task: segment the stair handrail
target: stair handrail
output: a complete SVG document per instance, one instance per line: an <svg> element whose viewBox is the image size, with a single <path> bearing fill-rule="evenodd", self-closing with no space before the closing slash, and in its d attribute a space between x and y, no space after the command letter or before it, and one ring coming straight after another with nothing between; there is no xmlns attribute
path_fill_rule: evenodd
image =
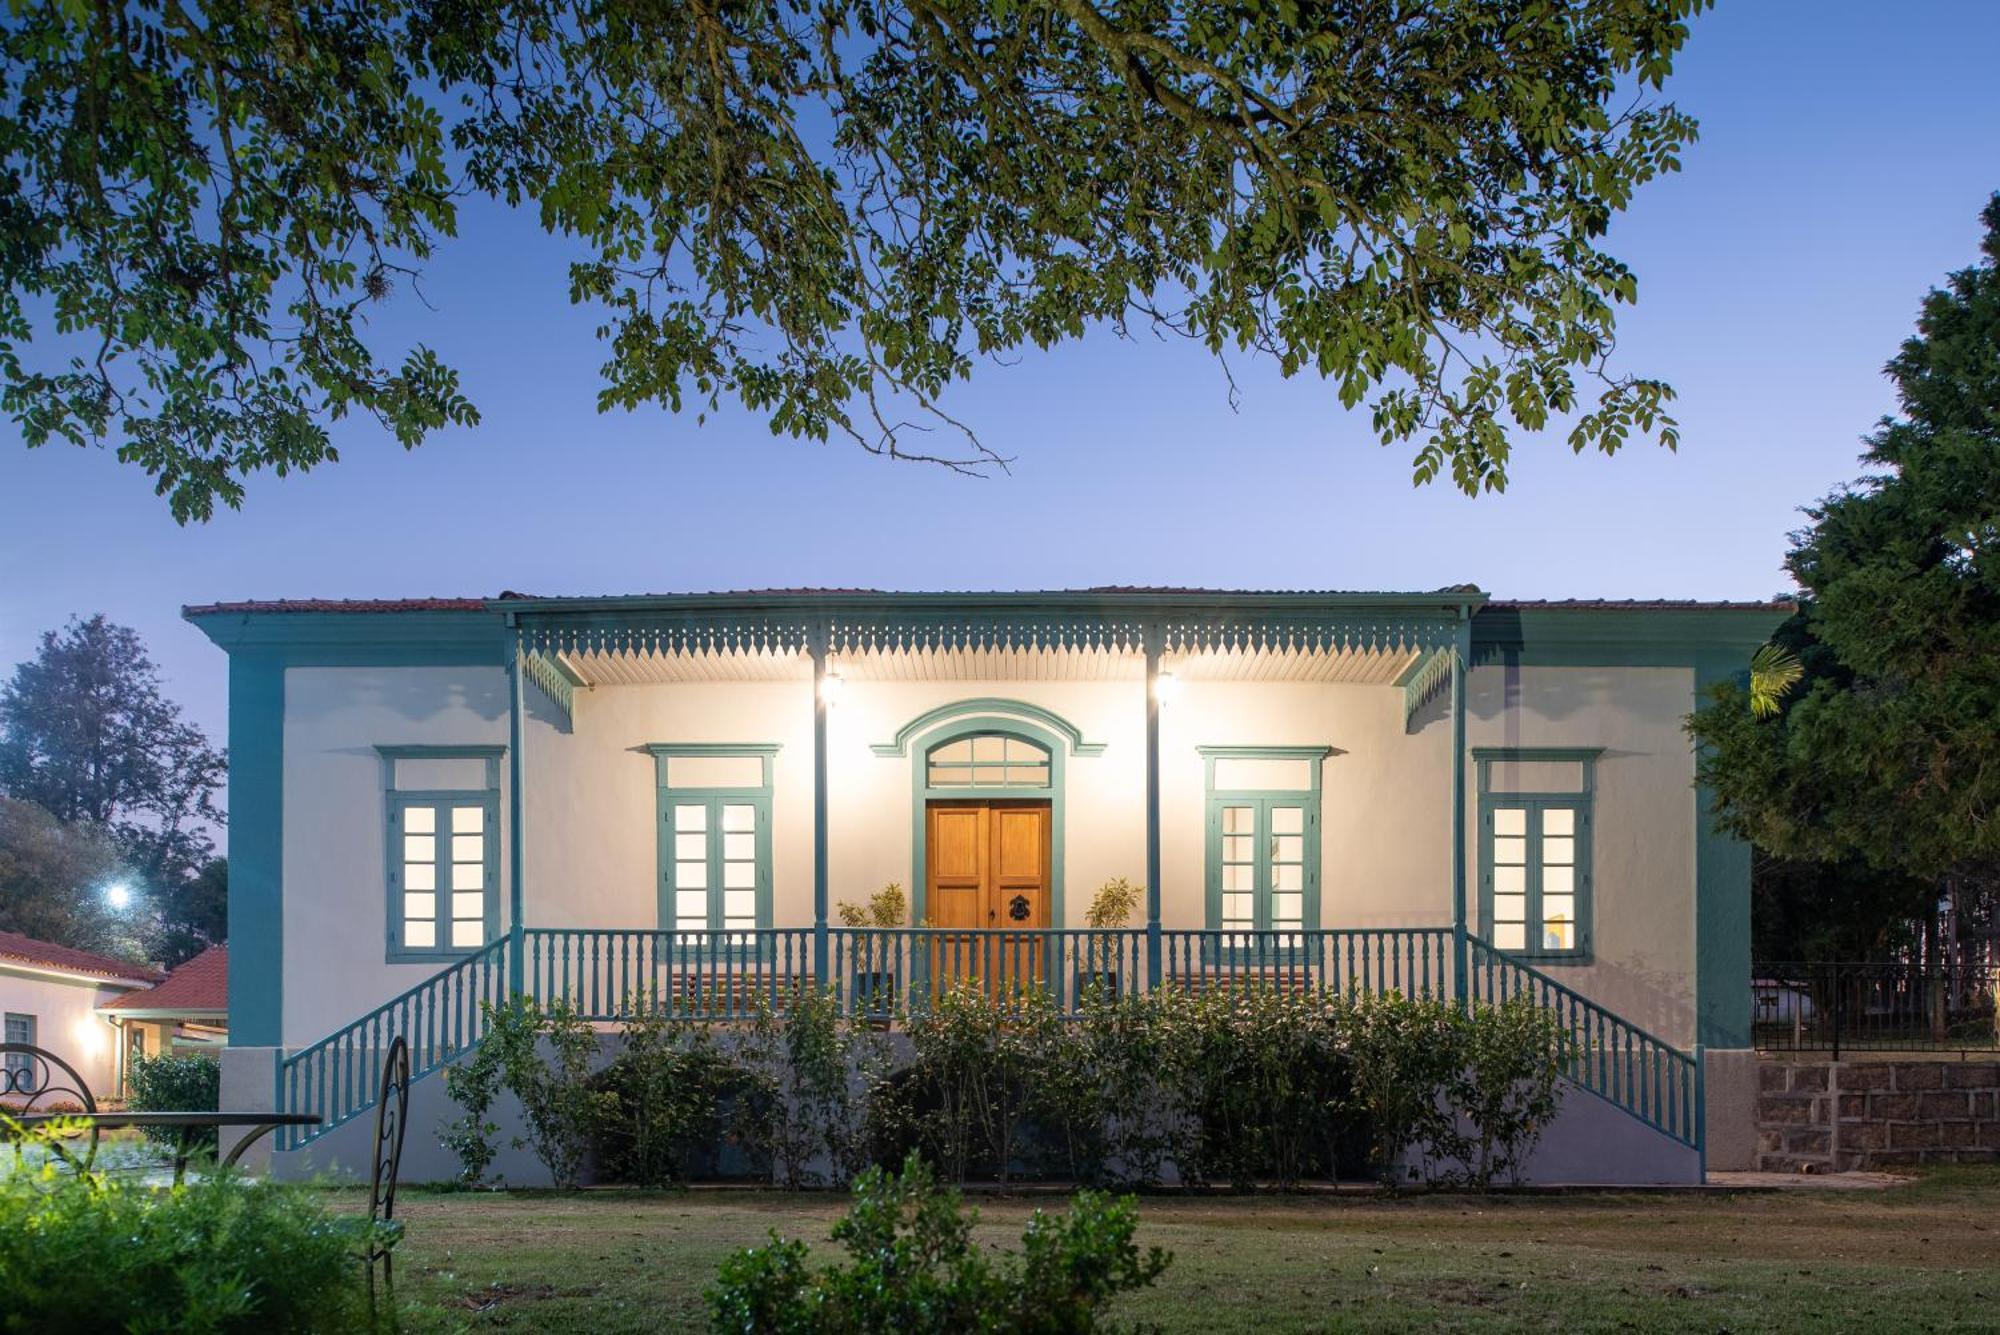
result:
<svg viewBox="0 0 2000 1335"><path fill-rule="evenodd" d="M381 1060L395 1037L402 1036L408 1045L412 1080L420 1078L474 1047L486 1031L482 1001L498 1005L506 999L510 937L503 936L456 960L354 1020L313 1043L280 1058L276 1074L276 1106L284 1112L316 1112L322 1119L318 1126L288 1129L280 1135L278 1149L297 1149L372 1109L377 1099Z"/></svg>
<svg viewBox="0 0 2000 1335"><path fill-rule="evenodd" d="M1468 981L1471 999L1495 1004L1524 991L1563 1026L1573 1044L1566 1076L1578 1086L1611 1103L1652 1128L1698 1151L1703 1148L1704 1126L1701 1104L1704 1094L1699 1058L1628 1020L1547 973L1469 932L1466 937L1471 958ZM1496 986L1496 975L1511 980Z"/></svg>

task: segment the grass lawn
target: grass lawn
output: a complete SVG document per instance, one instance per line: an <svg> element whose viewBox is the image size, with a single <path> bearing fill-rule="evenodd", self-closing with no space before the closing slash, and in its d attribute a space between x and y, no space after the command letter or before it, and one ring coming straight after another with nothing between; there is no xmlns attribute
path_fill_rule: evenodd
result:
<svg viewBox="0 0 2000 1335"><path fill-rule="evenodd" d="M1141 1198L1141 1242L1171 1249L1175 1261L1155 1289L1122 1302L1116 1314L1177 1330L1699 1330L1703 1331L2000 1330L2000 1170L1962 1168L1882 1191L1794 1190L1770 1194L1373 1198L1285 1197ZM475 1329L605 1334L701 1327L704 1288L727 1251L761 1242L772 1229L822 1245L844 1202L832 1195L700 1191L684 1194L405 1194L398 1208L409 1229L398 1263L398 1292L461 1312ZM1033 1208L1062 1208L1060 1198L977 1197L983 1240L1011 1247Z"/></svg>

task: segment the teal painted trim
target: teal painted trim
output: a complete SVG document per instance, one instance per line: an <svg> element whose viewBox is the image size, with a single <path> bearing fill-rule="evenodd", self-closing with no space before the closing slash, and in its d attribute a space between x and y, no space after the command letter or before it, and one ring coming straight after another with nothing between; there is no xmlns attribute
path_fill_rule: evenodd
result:
<svg viewBox="0 0 2000 1335"><path fill-rule="evenodd" d="M716 792L771 792L774 786L774 758L781 749L780 743L652 743L643 748L656 759L656 786L664 791L668 786L670 760L676 758L729 757L755 757L761 761L760 782L754 785L742 785L732 788L719 785L705 786ZM695 789L674 789L678 792Z"/></svg>
<svg viewBox="0 0 2000 1335"><path fill-rule="evenodd" d="M912 789L912 879L910 896L914 924L923 924L927 910L927 808L931 801L1031 801L1044 798L1050 802L1051 927L1065 927L1065 839L1066 739L1035 723L1003 717L968 716L949 720L921 737L911 749ZM1044 746L1050 754L1050 783L1046 789L983 787L932 787L928 785L928 753L940 746L973 735L1011 736Z"/></svg>
<svg viewBox="0 0 2000 1335"><path fill-rule="evenodd" d="M828 932L830 889L829 831L829 778L827 737L829 708L825 687L828 670L825 626L815 626L811 640L813 731L813 827L814 979L823 987L829 982L830 937Z"/></svg>
<svg viewBox="0 0 2000 1335"><path fill-rule="evenodd" d="M485 949L498 938L500 927L499 900L499 792L496 774L494 783L480 790L398 790L390 787L385 794L385 961L389 963L439 963L455 961ZM476 946L452 947L447 940L453 917L449 907L454 891L450 874L452 862L446 841L452 836L437 832L438 852L434 856L435 946L411 947L403 944L401 841L406 810L415 806L479 805L482 810L482 941Z"/></svg>
<svg viewBox="0 0 2000 1335"><path fill-rule="evenodd" d="M1321 839L1323 796L1322 772L1324 762L1335 750L1330 746L1259 746L1205 745L1196 747L1204 762L1205 812L1205 916L1208 931L1222 931L1223 808L1248 806L1255 809L1252 931L1273 931L1271 898L1274 893L1271 848L1275 836L1271 813L1276 807L1303 807L1303 855L1301 931L1317 931L1320 925L1322 868ZM1294 759L1308 761L1309 786L1297 789L1231 789L1216 786L1217 759ZM1239 953L1218 942L1204 941L1203 953L1219 959L1231 959Z"/></svg>
<svg viewBox="0 0 2000 1335"><path fill-rule="evenodd" d="M1469 610L1462 610L1449 665L1449 687L1451 710L1450 800L1451 804L1451 886L1454 936L1454 977L1461 1010L1470 1015L1470 945L1468 937L1468 872L1466 768L1467 720L1467 673L1471 665L1474 625Z"/></svg>
<svg viewBox="0 0 2000 1335"><path fill-rule="evenodd" d="M1420 651L1448 641L1451 626L1464 607L1484 600L1476 590L1417 594L1215 594L1104 591L1073 594L737 595L537 600L511 600L490 605L520 619L532 649L544 652L812 652L821 634L825 651L993 648L1139 652L1154 633L1165 650L1272 648L1316 650L1397 648Z"/></svg>
<svg viewBox="0 0 2000 1335"><path fill-rule="evenodd" d="M411 759L479 759L496 761L506 755L508 748L504 745L427 745L421 744L401 745L377 744L374 749L386 760ZM496 779L492 786L498 787Z"/></svg>
<svg viewBox="0 0 2000 1335"><path fill-rule="evenodd" d="M495 665L504 661L509 642L504 617L489 611L453 612L406 612L340 613L194 612L184 616L213 642L230 653L257 651L276 653L287 666Z"/></svg>
<svg viewBox="0 0 2000 1335"><path fill-rule="evenodd" d="M1455 659L1455 646L1439 648L1417 659L1397 684L1404 693L1404 722L1406 731L1418 712L1442 691L1449 688Z"/></svg>
<svg viewBox="0 0 2000 1335"><path fill-rule="evenodd" d="M1697 1043L1716 1049L1746 1049L1752 1046L1752 1024L1750 919L1752 861L1750 845L1718 828L1714 790L1697 782L1695 789L1695 1002ZM1747 654L1717 653L1703 658L1695 672L1695 703L1700 705L1711 687L1722 682L1748 680Z"/></svg>
<svg viewBox="0 0 2000 1335"><path fill-rule="evenodd" d="M229 675L228 824L227 845L230 868L228 902L229 939L238 958L230 967L227 978L231 1041L238 1046L282 1046L283 1039L284 964L283 803L284 661L279 655L256 651L232 655Z"/></svg>
<svg viewBox="0 0 2000 1335"><path fill-rule="evenodd" d="M1484 607L1473 617L1473 663L1478 664L1502 662L1544 666L1626 666L1693 667L1705 656L1716 651L1740 656L1745 661L1795 611L1790 605L1775 605L1734 608L1522 608Z"/></svg>
<svg viewBox="0 0 2000 1335"><path fill-rule="evenodd" d="M529 653L523 656L523 664L528 675L548 699L557 706L566 725L574 726L574 695L576 688L583 684L580 678L563 664L558 657L539 653Z"/></svg>
<svg viewBox="0 0 2000 1335"><path fill-rule="evenodd" d="M1162 863L1160 704L1158 689L1163 649L1157 625L1148 627L1145 639L1145 797L1146 917L1148 977L1152 986L1158 986L1163 976L1163 938L1161 921L1163 904Z"/></svg>
<svg viewBox="0 0 2000 1335"><path fill-rule="evenodd" d="M1586 765L1586 783L1589 779L1588 768L1602 755L1604 748L1598 747L1476 747L1471 750L1471 757L1480 764L1482 792L1486 781L1486 763L1493 761L1530 762L1579 762Z"/></svg>
<svg viewBox="0 0 2000 1335"><path fill-rule="evenodd" d="M1575 814L1574 851L1575 947L1565 951L1536 946L1502 952L1513 958L1544 963L1587 964L1594 958L1594 814L1595 764L1602 748L1531 747L1527 748L1481 747L1473 750L1478 772L1479 832L1479 933L1489 944L1494 941L1493 904L1494 882L1493 809L1500 805L1525 808L1534 814L1526 838L1525 905L1526 939L1532 942L1542 925L1542 813L1551 808L1571 809ZM1535 761L1577 762L1582 766L1581 785L1572 792L1492 791L1489 768L1496 763Z"/></svg>
<svg viewBox="0 0 2000 1335"><path fill-rule="evenodd" d="M1005 714L1031 720L1061 735L1074 756L1095 757L1103 754L1106 744L1086 742L1078 728L1063 717L1041 706L1020 700L990 697L955 701L929 710L902 725L891 742L871 744L870 751L878 757L899 757L908 754L910 741L913 736L947 720L971 714Z"/></svg>
<svg viewBox="0 0 2000 1335"><path fill-rule="evenodd" d="M706 930L713 939L693 952L701 959L746 958L755 947L726 944L720 939L725 932L725 834L722 809L727 806L750 806L755 810L753 895L755 927L768 930L772 925L773 863L772 801L774 788L773 758L780 747L762 743L718 751L699 743L691 752L670 744L647 748L658 756L656 827L657 832L657 927L668 932L678 931L676 865L677 807L701 806L705 839L703 886L698 887L706 896ZM757 755L762 761L762 783L753 787L668 787L665 760L676 753L705 755Z"/></svg>
<svg viewBox="0 0 2000 1335"><path fill-rule="evenodd" d="M525 860L524 763L525 697L522 635L514 619L509 616L507 666L510 684L508 775L507 787L509 862L508 889L509 904L507 981L509 1000L517 1001L525 995Z"/></svg>
<svg viewBox="0 0 2000 1335"><path fill-rule="evenodd" d="M762 929L770 928L770 890L772 886L772 868L770 816L770 782L762 787L666 787L663 782L658 791L658 820L654 826L660 833L660 874L653 885L658 885L658 923L661 931L678 931L680 918L674 897L680 888L674 881L674 840L679 832L674 823L675 807L702 806L702 832L706 837L702 891L708 896L708 933L717 938L693 952L701 959L741 959L755 947L722 944L724 895L728 887L722 883L724 836L721 807L753 807L757 810L754 837L756 925Z"/></svg>
<svg viewBox="0 0 2000 1335"><path fill-rule="evenodd" d="M988 592L721 593L506 599L489 602L489 609L527 618L560 614L595 615L612 620L651 613L747 612L906 616L916 624L927 616L965 612L1068 614L1138 613L1164 618L1177 614L1259 611L1300 615L1358 610L1440 614L1483 605L1489 596L1473 586L1436 591L1332 591L1274 592L1103 590Z"/></svg>

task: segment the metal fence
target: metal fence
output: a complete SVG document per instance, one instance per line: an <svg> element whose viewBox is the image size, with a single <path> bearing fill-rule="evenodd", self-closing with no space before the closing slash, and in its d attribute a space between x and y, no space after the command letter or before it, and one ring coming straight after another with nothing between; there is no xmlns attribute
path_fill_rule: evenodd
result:
<svg viewBox="0 0 2000 1335"><path fill-rule="evenodd" d="M1753 1017L1755 1045L1765 1051L1826 1051L1838 1058L1844 1051L1993 1051L2000 1048L2000 1020L1996 1020L1996 998L2000 996L2000 966L1992 963L1814 963L1780 962L1759 964L1753 968Z"/></svg>

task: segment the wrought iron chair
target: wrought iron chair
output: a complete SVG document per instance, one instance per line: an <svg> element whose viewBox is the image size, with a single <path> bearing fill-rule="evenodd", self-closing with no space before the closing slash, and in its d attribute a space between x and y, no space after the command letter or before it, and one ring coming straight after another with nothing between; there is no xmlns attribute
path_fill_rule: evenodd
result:
<svg viewBox="0 0 2000 1335"><path fill-rule="evenodd" d="M399 1035L393 1039L384 1062L377 1106L370 1197L370 1226L364 1259L367 1270L371 1308L375 1303L377 1270L381 1272L383 1293L393 1299L393 1238L385 1238L383 1225L393 1223L402 1148L407 1124L409 1091L411 1077L409 1053L405 1039Z"/></svg>
<svg viewBox="0 0 2000 1335"><path fill-rule="evenodd" d="M66 1105L73 1102L82 1113L94 1114L99 1110L84 1078L61 1057L36 1045L21 1043L0 1043L0 1112L15 1115L71 1111ZM86 1132L87 1146L80 1159L56 1142L50 1142L50 1149L76 1172L88 1172L96 1159L100 1130L93 1121ZM15 1138L17 1162L21 1152L21 1142Z"/></svg>

